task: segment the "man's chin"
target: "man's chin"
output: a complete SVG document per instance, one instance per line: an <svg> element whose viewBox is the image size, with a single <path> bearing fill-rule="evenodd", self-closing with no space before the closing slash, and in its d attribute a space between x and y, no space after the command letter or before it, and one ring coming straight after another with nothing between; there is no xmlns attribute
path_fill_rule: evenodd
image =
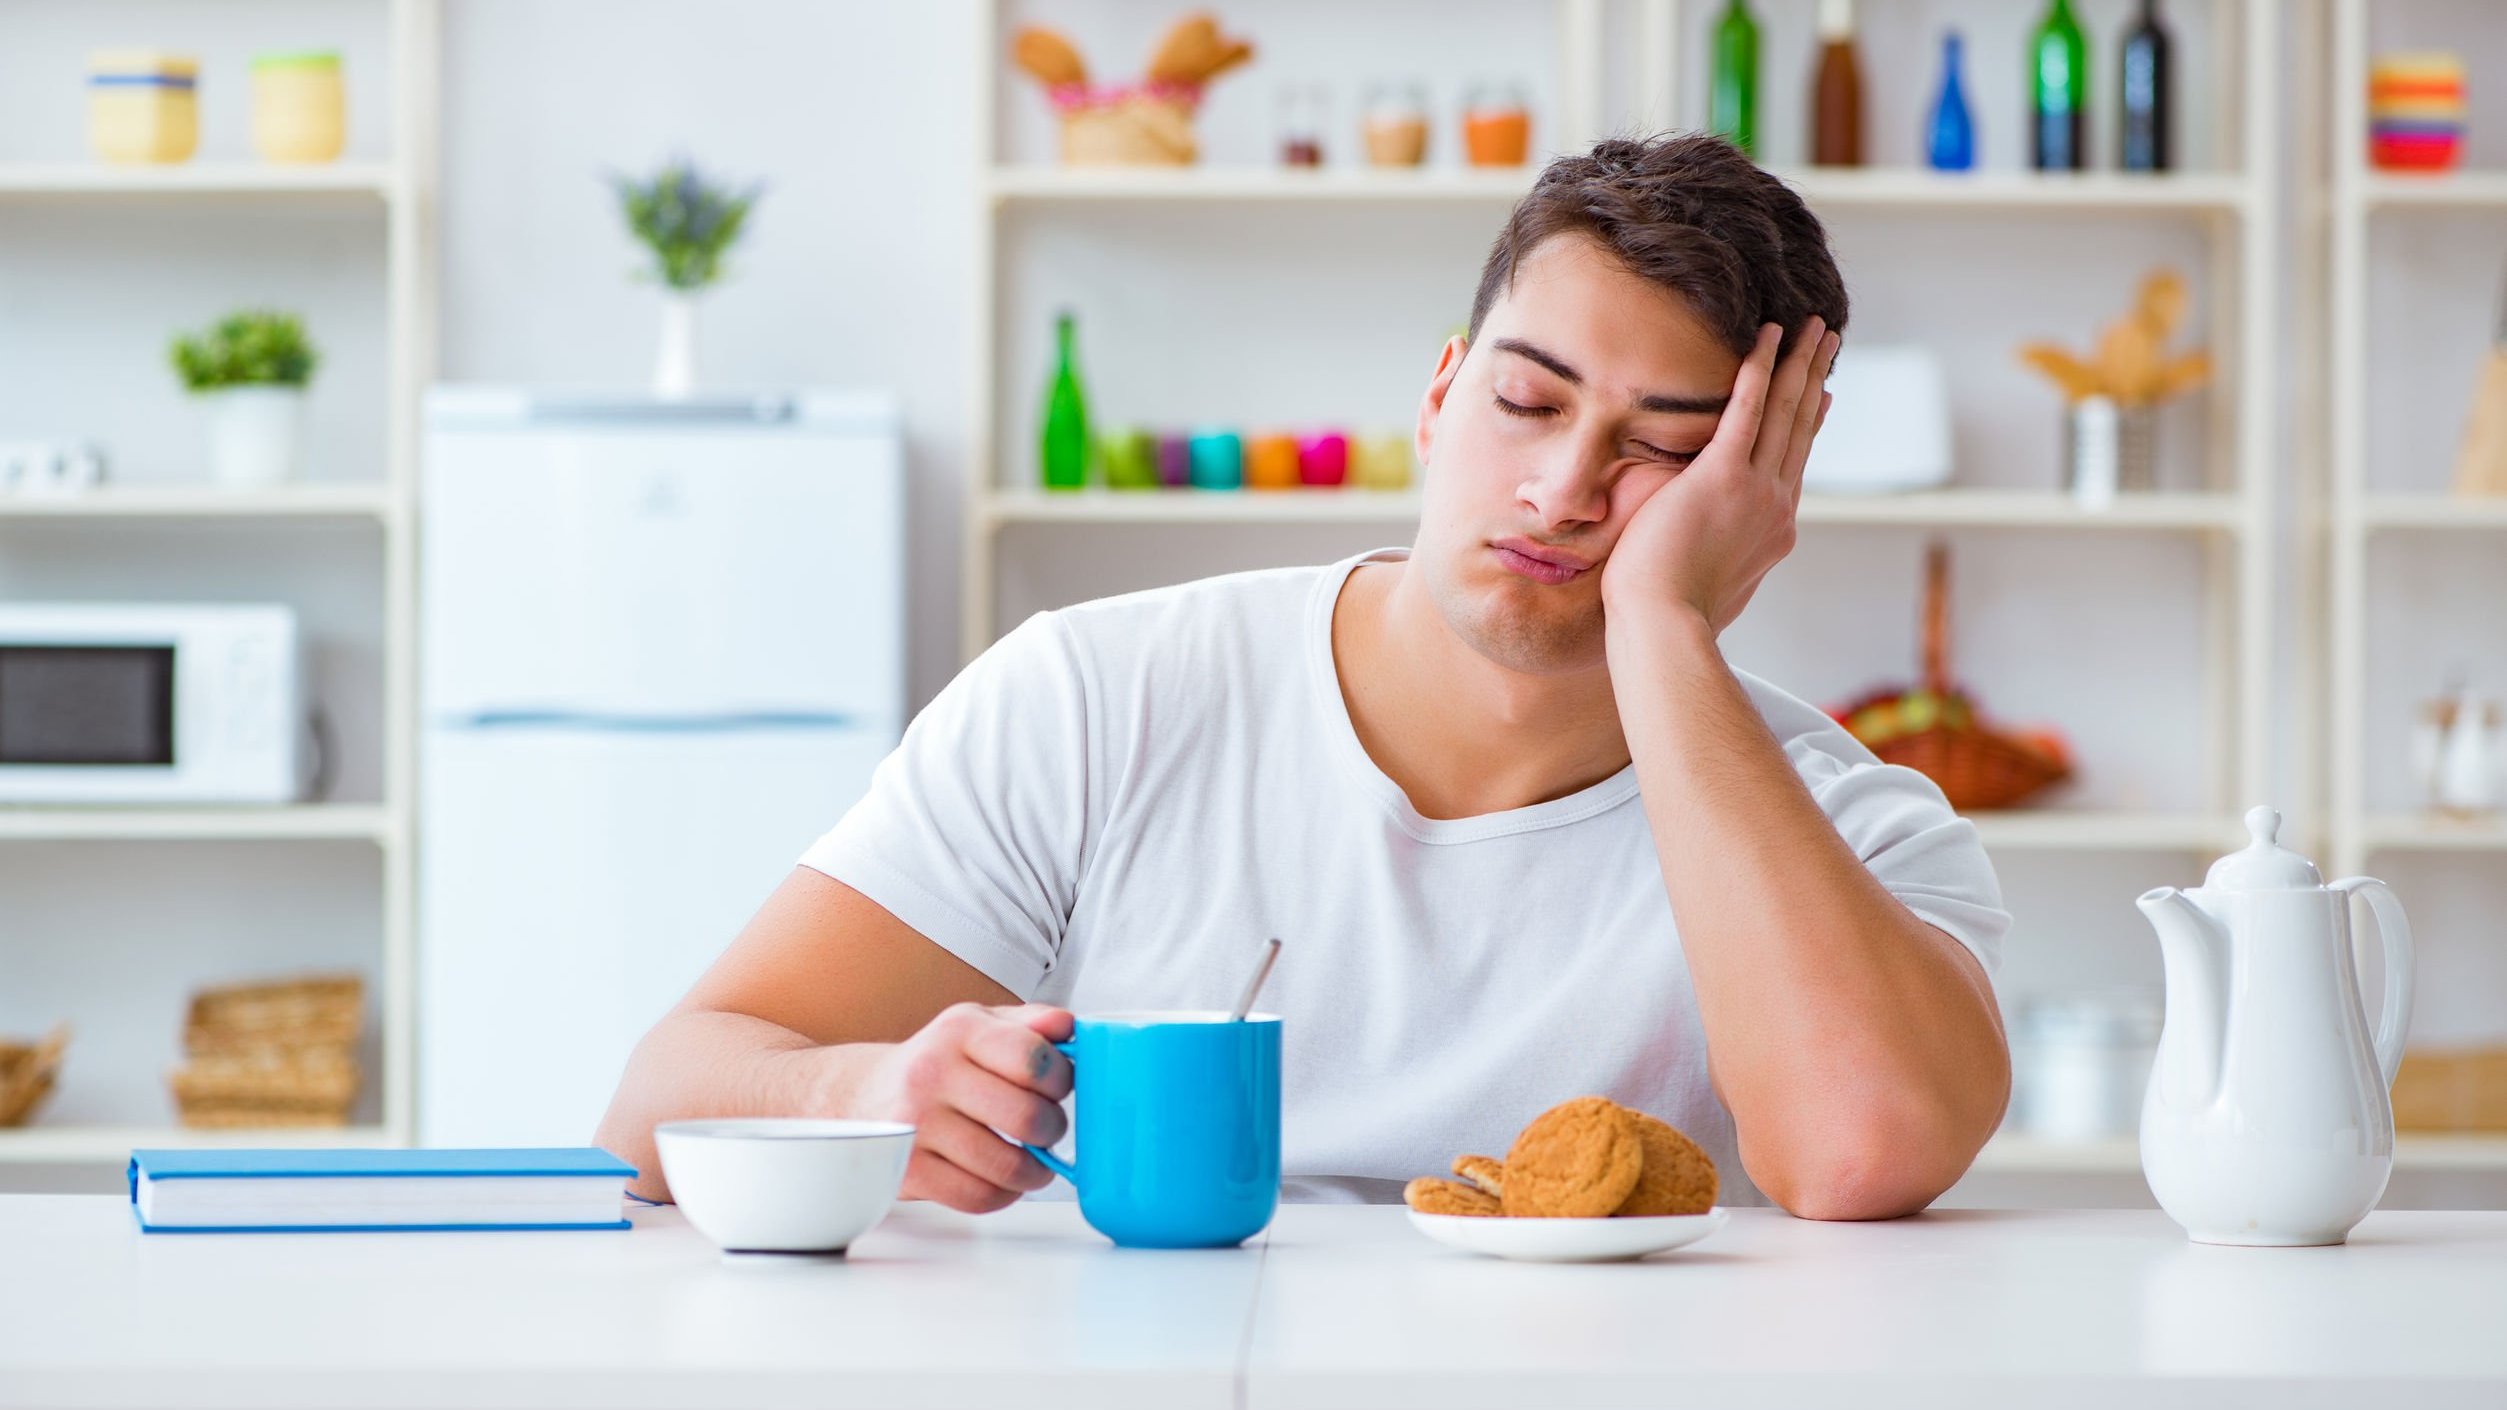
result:
<svg viewBox="0 0 2507 1410"><path fill-rule="evenodd" d="M1482 596L1467 621L1448 616L1449 625L1472 650L1505 669L1533 675L1565 674L1590 669L1604 660L1603 618L1598 603L1581 593L1573 604L1526 602L1521 592L1510 588ZM1537 592L1556 592L1528 584Z"/></svg>

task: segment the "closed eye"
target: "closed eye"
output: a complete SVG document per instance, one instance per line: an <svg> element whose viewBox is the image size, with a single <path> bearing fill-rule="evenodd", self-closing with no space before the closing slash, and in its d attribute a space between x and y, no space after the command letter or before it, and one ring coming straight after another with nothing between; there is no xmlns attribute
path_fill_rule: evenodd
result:
<svg viewBox="0 0 2507 1410"><path fill-rule="evenodd" d="M1665 450L1643 442L1630 442L1643 458L1670 465L1685 466L1693 461L1699 452L1678 452Z"/></svg>
<svg viewBox="0 0 2507 1410"><path fill-rule="evenodd" d="M1501 396L1492 394L1497 407L1506 414L1518 417L1535 418L1557 415L1557 409L1553 407L1533 407L1517 404Z"/></svg>

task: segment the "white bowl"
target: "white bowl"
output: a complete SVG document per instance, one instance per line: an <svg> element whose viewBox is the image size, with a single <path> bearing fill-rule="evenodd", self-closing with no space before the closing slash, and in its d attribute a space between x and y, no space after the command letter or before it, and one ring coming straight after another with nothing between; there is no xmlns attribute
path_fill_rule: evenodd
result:
<svg viewBox="0 0 2507 1410"><path fill-rule="evenodd" d="M1718 1206L1700 1215L1587 1218L1540 1218L1439 1215L1409 1211L1410 1222L1433 1239L1461 1250L1521 1261L1582 1262L1629 1260L1682 1247L1709 1236L1727 1223L1728 1211Z"/></svg>
<svg viewBox="0 0 2507 1410"><path fill-rule="evenodd" d="M654 1131L665 1182L690 1223L726 1252L840 1253L881 1219L895 1200L912 1150L915 1128L909 1124L879 1121L760 1118L675 1121L659 1124Z"/></svg>

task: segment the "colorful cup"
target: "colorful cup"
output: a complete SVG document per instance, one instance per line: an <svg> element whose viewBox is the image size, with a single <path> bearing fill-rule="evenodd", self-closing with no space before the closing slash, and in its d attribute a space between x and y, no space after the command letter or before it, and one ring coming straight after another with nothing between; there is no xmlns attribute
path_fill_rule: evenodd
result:
<svg viewBox="0 0 2507 1410"><path fill-rule="evenodd" d="M1157 438L1156 449L1156 471L1159 484L1169 488L1182 488L1190 483L1191 450L1189 438L1181 435L1164 435Z"/></svg>
<svg viewBox="0 0 2507 1410"><path fill-rule="evenodd" d="M1399 432L1365 436L1352 447L1350 483L1359 488L1375 490L1399 490L1408 488L1412 481L1412 454L1410 437Z"/></svg>
<svg viewBox="0 0 2507 1410"><path fill-rule="evenodd" d="M1232 430L1206 430L1193 433L1190 444L1190 485L1196 489L1233 490L1242 488L1244 481L1244 449L1242 439Z"/></svg>
<svg viewBox="0 0 2507 1410"><path fill-rule="evenodd" d="M1286 435L1268 435L1252 438L1245 447L1245 482L1251 488L1265 490L1295 489L1301 484L1299 448L1295 437Z"/></svg>
<svg viewBox="0 0 2507 1410"><path fill-rule="evenodd" d="M1346 482L1349 459L1349 439L1342 432L1324 432L1304 437L1299 444L1299 470L1301 483L1311 487L1340 486Z"/></svg>
<svg viewBox="0 0 2507 1410"><path fill-rule="evenodd" d="M1144 430L1126 428L1109 432L1100 448L1107 488L1117 490L1156 489L1160 483L1157 440Z"/></svg>
<svg viewBox="0 0 2507 1410"><path fill-rule="evenodd" d="M1280 1019L1259 1013L1237 1022L1221 1011L1118 1013L1080 1017L1070 1042L1056 1045L1073 1063L1076 1113L1072 1161L1031 1145L1028 1151L1076 1188L1087 1223L1120 1246L1147 1248L1232 1247L1266 1227L1277 1207L1280 1167Z"/></svg>

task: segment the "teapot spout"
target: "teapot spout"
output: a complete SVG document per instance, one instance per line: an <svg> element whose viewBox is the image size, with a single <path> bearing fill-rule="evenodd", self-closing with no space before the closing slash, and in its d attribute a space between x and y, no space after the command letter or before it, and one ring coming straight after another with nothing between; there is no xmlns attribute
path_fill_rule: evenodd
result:
<svg viewBox="0 0 2507 1410"><path fill-rule="evenodd" d="M2174 1102L2193 1107L2208 1106L2218 1095L2226 1033L2225 987L2228 940L2226 929L2179 889L2164 886L2140 895L2136 904L2157 931L2161 947L2165 985L2165 1017L2156 1061L2161 1088Z"/></svg>

